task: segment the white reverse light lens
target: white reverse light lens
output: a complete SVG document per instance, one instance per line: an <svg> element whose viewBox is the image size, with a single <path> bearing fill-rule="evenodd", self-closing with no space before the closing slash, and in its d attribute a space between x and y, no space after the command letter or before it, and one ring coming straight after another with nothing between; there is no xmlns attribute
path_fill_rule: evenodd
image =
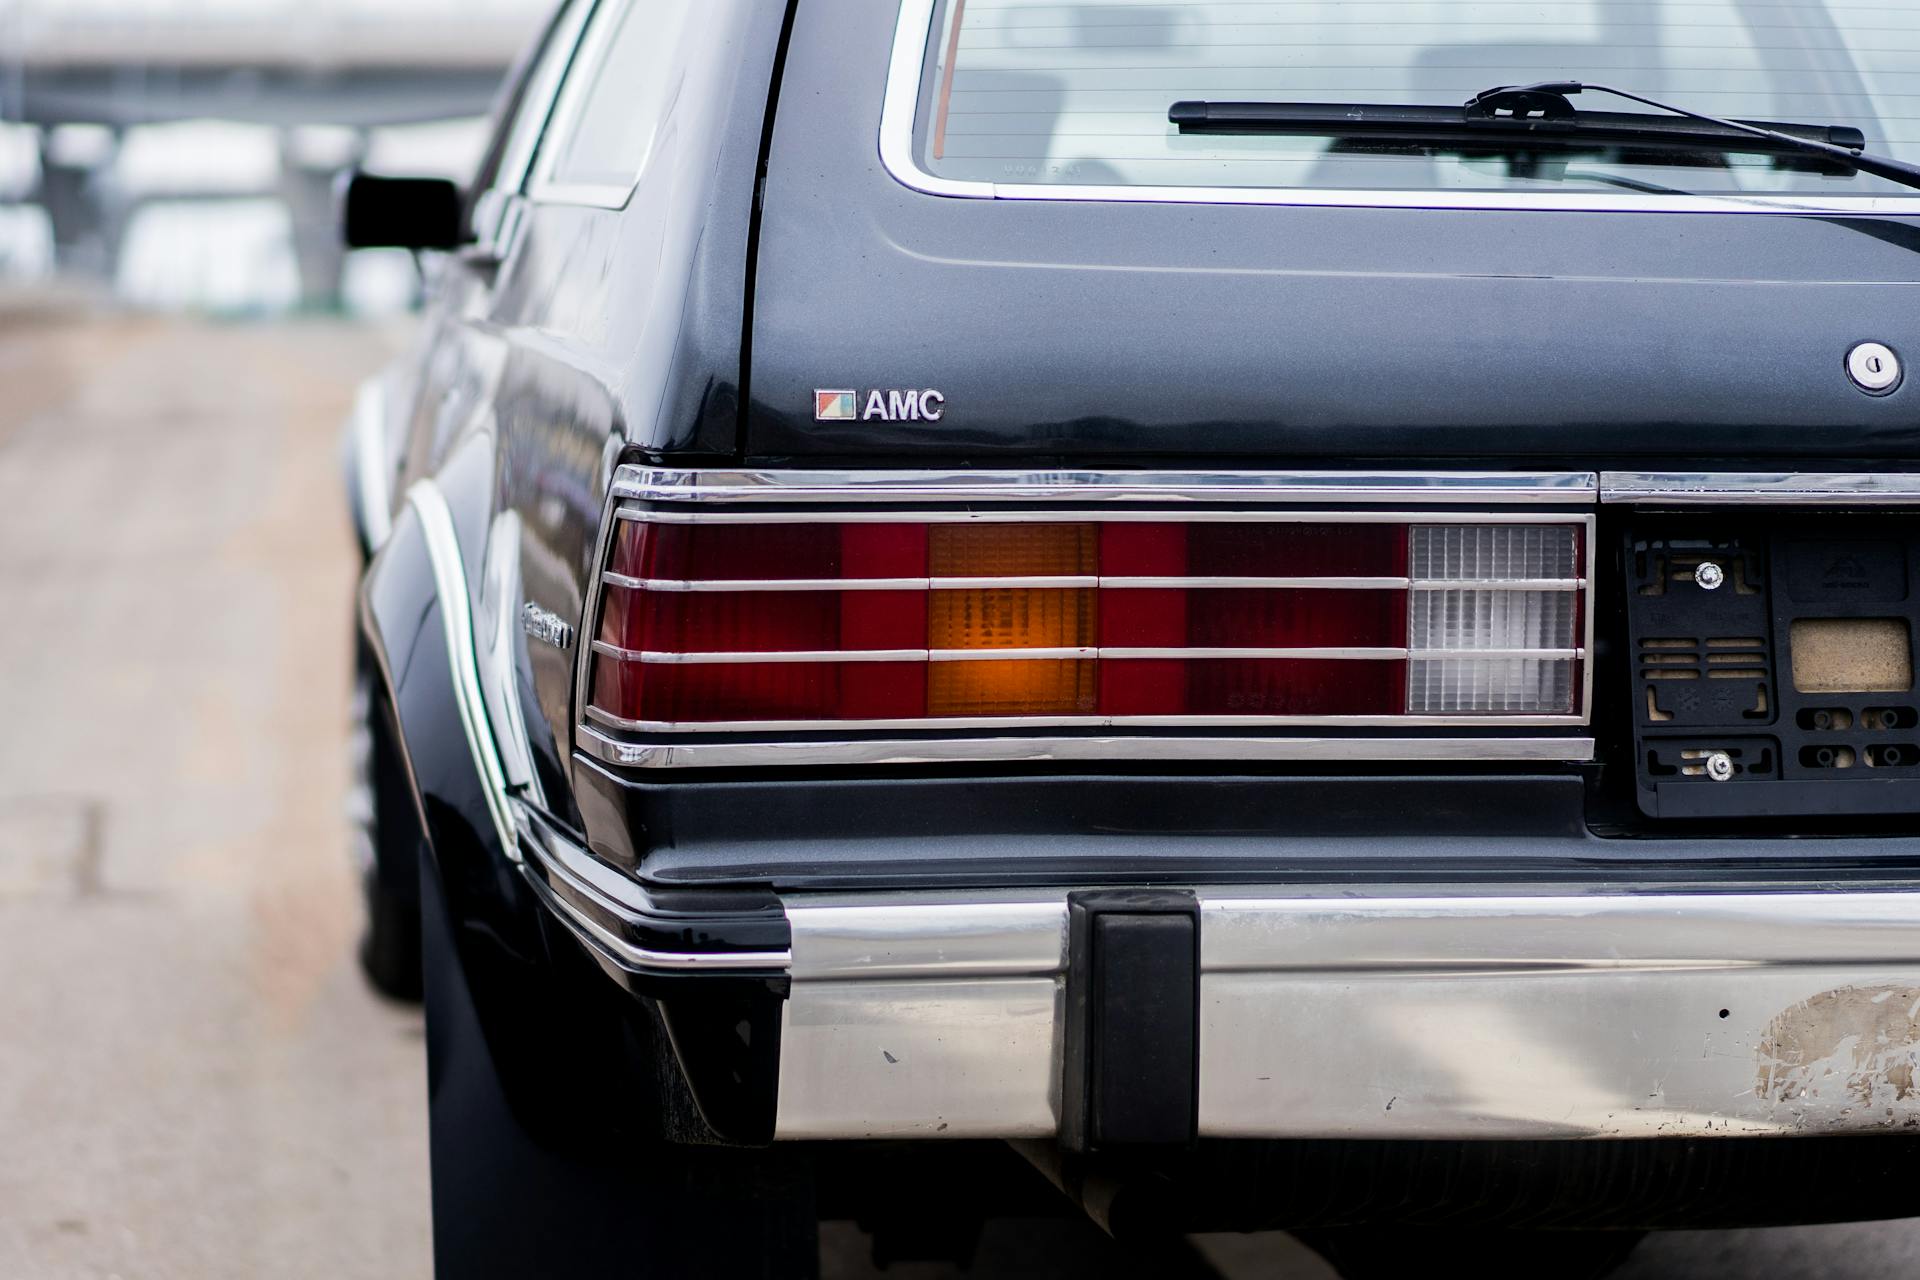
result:
<svg viewBox="0 0 1920 1280"><path fill-rule="evenodd" d="M1577 710L1575 680L1578 621L1578 527L1562 525L1515 525L1507 526L1415 526L1409 530L1409 627L1408 712L1418 714L1571 714Z"/></svg>

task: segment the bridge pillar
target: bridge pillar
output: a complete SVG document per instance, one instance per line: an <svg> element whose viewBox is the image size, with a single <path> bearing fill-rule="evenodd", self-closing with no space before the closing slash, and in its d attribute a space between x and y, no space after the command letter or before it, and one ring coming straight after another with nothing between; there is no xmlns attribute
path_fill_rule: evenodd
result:
<svg viewBox="0 0 1920 1280"><path fill-rule="evenodd" d="M283 133L281 141L280 193L290 213L293 246L300 282L302 307L310 309L330 309L340 306L346 260L335 193L340 172L358 163L367 148L365 134L355 133L344 154L337 148L305 146L299 132Z"/></svg>
<svg viewBox="0 0 1920 1280"><path fill-rule="evenodd" d="M62 136L63 130L50 129L43 132L40 147L40 183L34 197L49 216L57 268L65 273L109 280L115 275L126 218L113 185L112 164L120 146L117 135L87 130L78 146Z"/></svg>

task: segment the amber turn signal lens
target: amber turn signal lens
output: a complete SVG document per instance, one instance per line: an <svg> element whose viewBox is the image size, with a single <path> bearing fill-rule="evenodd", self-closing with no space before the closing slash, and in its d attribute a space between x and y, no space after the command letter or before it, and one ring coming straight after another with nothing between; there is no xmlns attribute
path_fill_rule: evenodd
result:
<svg viewBox="0 0 1920 1280"><path fill-rule="evenodd" d="M1091 590L982 589L933 592L928 615L928 644L932 650L1091 650L1096 638L1095 592ZM1004 715L1089 713L1096 703L1093 661L1049 655L1043 660L948 661L932 664L928 684L929 715Z"/></svg>
<svg viewBox="0 0 1920 1280"><path fill-rule="evenodd" d="M1098 571L1098 527L1091 524L1050 524L997 523L931 525L928 530L929 570L934 577L983 577L1095 575Z"/></svg>
<svg viewBox="0 0 1920 1280"><path fill-rule="evenodd" d="M1091 650L1097 639L1095 592L1089 589L980 588L933 592L928 615L928 643L931 650ZM929 716L1091 714L1097 707L1097 681L1094 661L1050 655L1035 660L949 661L930 664L927 686ZM1091 576L1098 573L1098 528L1091 524L1027 524L935 525L929 529L929 569L933 576L978 578Z"/></svg>
<svg viewBox="0 0 1920 1280"><path fill-rule="evenodd" d="M1096 668L1092 660L1013 660L1005 661L961 661L930 664L926 689L929 716L981 716L1058 714L1077 715L1092 714L1097 708Z"/></svg>

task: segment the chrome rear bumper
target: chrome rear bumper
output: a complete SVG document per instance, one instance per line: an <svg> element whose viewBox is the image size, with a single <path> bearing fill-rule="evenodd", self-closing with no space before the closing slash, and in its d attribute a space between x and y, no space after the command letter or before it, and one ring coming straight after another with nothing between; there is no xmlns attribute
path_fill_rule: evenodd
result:
<svg viewBox="0 0 1920 1280"><path fill-rule="evenodd" d="M1207 1138L1472 1138L1829 1133L1920 1126L1920 891L1570 893L1566 890L1200 890L1198 1132ZM791 995L785 1004L776 1129L779 1138L1050 1137L1060 1130L1068 908L1065 892L786 899L792 934Z"/></svg>

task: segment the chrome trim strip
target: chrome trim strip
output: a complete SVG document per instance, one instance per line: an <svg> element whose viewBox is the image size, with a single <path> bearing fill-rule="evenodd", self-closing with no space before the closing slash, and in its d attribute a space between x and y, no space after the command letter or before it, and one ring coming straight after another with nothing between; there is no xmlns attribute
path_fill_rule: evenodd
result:
<svg viewBox="0 0 1920 1280"><path fill-rule="evenodd" d="M910 895L789 896L783 900L792 933L792 977L797 981L827 981L884 978L951 978L1047 976L1066 972L1067 910L1064 890L1000 891L987 900L965 892L932 892Z"/></svg>
<svg viewBox="0 0 1920 1280"><path fill-rule="evenodd" d="M604 586L589 573L583 584L584 607L572 657L573 665L572 695L570 713L577 730L584 725L587 711L591 704L592 679L595 657L589 638L596 636L600 628L606 595ZM620 508L609 483L609 491L602 496L602 515L594 541L592 566L603 566L610 564L619 523L615 518Z"/></svg>
<svg viewBox="0 0 1920 1280"><path fill-rule="evenodd" d="M932 174L922 167L915 152L914 137L925 62L937 0L904 0L897 25L884 95L878 143L882 165L901 185L926 194L951 198L1100 201L1422 209L1599 212L1784 214L1839 213L1920 216L1920 199L1912 196L1670 195L1576 192L1416 190L1033 184L954 179Z"/></svg>
<svg viewBox="0 0 1920 1280"><path fill-rule="evenodd" d="M385 389L380 379L368 379L357 390L352 417L353 464L360 504L360 512L370 552L377 552L390 536L392 520L392 498L385 432Z"/></svg>
<svg viewBox="0 0 1920 1280"><path fill-rule="evenodd" d="M709 593L851 591L933 591L1023 589L1187 589L1476 590L1528 592L1578 592L1587 586L1587 578L1474 580L1411 579L1403 576L1199 576L1175 575L1111 576L1028 576L913 578L708 579L700 580L640 578L606 570L601 576L605 585L663 593Z"/></svg>
<svg viewBox="0 0 1920 1280"><path fill-rule="evenodd" d="M930 651L923 649L831 651L823 650L700 652L692 653L628 650L604 641L595 641L592 646L595 653L621 662L666 665L707 665L742 664L927 662Z"/></svg>
<svg viewBox="0 0 1920 1280"><path fill-rule="evenodd" d="M520 856L510 809L504 768L493 733L481 685L465 574L455 525L443 494L432 479L421 479L408 490L407 499L418 515L432 568L452 674L455 701L472 756L481 775L483 795L505 857L517 862Z"/></svg>
<svg viewBox="0 0 1920 1280"><path fill-rule="evenodd" d="M1087 508L1063 503L1060 507L1037 509L970 510L905 510L886 507L848 507L831 510L799 509L766 510L715 508L686 509L621 507L615 512L615 519L638 523L686 525L716 524L905 523L930 524L1093 523L1318 523L1451 525L1498 524L1577 524L1584 518L1575 512L1422 510L1415 514L1401 509L1375 510L1275 509L1247 506L1229 510L1205 508L1155 509Z"/></svg>
<svg viewBox="0 0 1920 1280"><path fill-rule="evenodd" d="M1719 893L1571 894L1542 887L1534 893L1499 885L1473 895L1403 887L1391 891L1343 888L1339 899L1295 890L1221 887L1202 891L1202 966L1207 972L1296 971L1348 974L1387 969L1400 973L1550 973L1664 969L1741 968L1814 960L1824 964L1870 963L1890 959L1920 963L1920 892ZM1789 903L1797 932L1783 936L1773 927ZM1515 928L1519 921L1552 919L1551 929ZM1687 928L1674 927L1675 913L1685 913Z"/></svg>
<svg viewBox="0 0 1920 1280"><path fill-rule="evenodd" d="M786 969L792 961L791 950L751 952L693 952L663 951L642 946L616 935L532 873L526 878L543 902L585 945L628 971L667 970L694 972ZM638 919L646 906L633 896L638 886L538 823L528 822L526 844L541 869L607 913L618 918Z"/></svg>
<svg viewBox="0 0 1920 1280"><path fill-rule="evenodd" d="M927 470L688 470L627 465L617 468L612 484L615 497L646 502L807 503L924 502L1018 502L1060 500L1095 502L1231 502L1584 504L1598 496L1599 476L1593 472L1244 471L1176 470L1109 471ZM1287 519L1282 513L1241 513L1234 518ZM940 513L915 513L913 520L936 519Z"/></svg>
<svg viewBox="0 0 1920 1280"><path fill-rule="evenodd" d="M1409 578L1392 576L1244 576L1141 575L1137 576L1104 576L1097 579L1098 589L1183 589L1187 590L1244 589L1407 590L1412 584Z"/></svg>
<svg viewBox="0 0 1920 1280"><path fill-rule="evenodd" d="M722 579L694 580L637 578L608 571L601 576L607 584L626 588L675 593L853 591L913 591L1011 589L1092 589L1113 583L1093 575L954 578L908 577L876 578L750 579Z"/></svg>
<svg viewBox="0 0 1920 1280"><path fill-rule="evenodd" d="M1493 727L1526 728L1579 726L1585 723L1578 714L1544 714L1503 717L1484 715L1352 715L1327 717L1300 715L1260 716L1150 715L1124 716L995 716L845 720L774 720L707 723L626 720L589 705L588 719L612 729L633 732L685 734L738 733L744 731L808 732L813 734L882 731L960 731L1063 728L1093 729L1116 728L1159 730L1300 728L1402 728Z"/></svg>
<svg viewBox="0 0 1920 1280"><path fill-rule="evenodd" d="M1582 592L1590 586L1592 580L1585 576L1576 578L1474 580L1429 578L1409 581L1409 590L1416 591L1501 591L1545 593L1554 592Z"/></svg>
<svg viewBox="0 0 1920 1280"><path fill-rule="evenodd" d="M930 765L963 763L1156 762L1397 762L1401 761L1578 762L1592 759L1594 740L1583 737L1370 738L1366 737L1054 737L1034 736L897 740L856 740L725 743L633 743L611 738L588 723L576 729L576 744L586 753L609 764L631 768ZM1385 727L1420 727L1416 717L1386 719ZM858 722L843 726L809 722L807 729L859 729ZM1302 718L1315 728L1341 727L1341 722ZM1573 718L1535 717L1529 723L1555 724ZM1487 727L1513 723L1489 718Z"/></svg>
<svg viewBox="0 0 1920 1280"><path fill-rule="evenodd" d="M621 662L666 665L724 665L729 664L943 662L1063 660L1378 660L1516 659L1575 660L1586 655L1580 648L1414 649L1403 646L1360 647L1192 647L1184 646L892 649L880 650L660 651L624 649L603 641L594 641L593 651Z"/></svg>
<svg viewBox="0 0 1920 1280"><path fill-rule="evenodd" d="M1209 973L1272 970L1350 974L1385 968L1408 973L1614 972L1633 969L1750 967L1816 960L1822 964L1920 963L1920 889L1768 891L1736 886L1729 891L1610 888L1588 892L1530 883L1453 886L1339 883L1200 887L1203 970ZM789 894L783 900L793 932L793 976L797 982L873 977L1000 976L1065 972L1066 889ZM1783 935L1776 926L1790 917L1795 929ZM1517 927L1525 921L1550 921L1552 927ZM1685 914L1688 928L1674 928L1675 913Z"/></svg>
<svg viewBox="0 0 1920 1280"><path fill-rule="evenodd" d="M1847 506L1920 505L1920 473L1865 472L1859 473L1659 472L1605 472L1601 479L1600 499L1603 503L1658 506L1761 504Z"/></svg>
<svg viewBox="0 0 1920 1280"><path fill-rule="evenodd" d="M478 621L483 628L491 611L492 628L486 631L484 646L476 635L476 663L482 677L482 690L490 709L490 721L500 729L492 738L501 762L504 785L510 794L521 792L543 807L546 803L543 785L533 763L533 752L523 716L516 681L521 609L524 603L520 574L521 554L521 527L518 514L510 509L494 515L485 553Z"/></svg>
<svg viewBox="0 0 1920 1280"><path fill-rule="evenodd" d="M1582 640L1583 655L1594 655L1596 647L1596 618L1599 611L1596 586L1597 560L1596 538L1598 518L1592 514L1584 518L1580 544L1580 559L1576 562L1587 570L1579 606L1584 619L1584 636ZM1591 723L1593 712L1596 662L1587 657L1580 662L1581 689L1580 701L1583 723Z"/></svg>

